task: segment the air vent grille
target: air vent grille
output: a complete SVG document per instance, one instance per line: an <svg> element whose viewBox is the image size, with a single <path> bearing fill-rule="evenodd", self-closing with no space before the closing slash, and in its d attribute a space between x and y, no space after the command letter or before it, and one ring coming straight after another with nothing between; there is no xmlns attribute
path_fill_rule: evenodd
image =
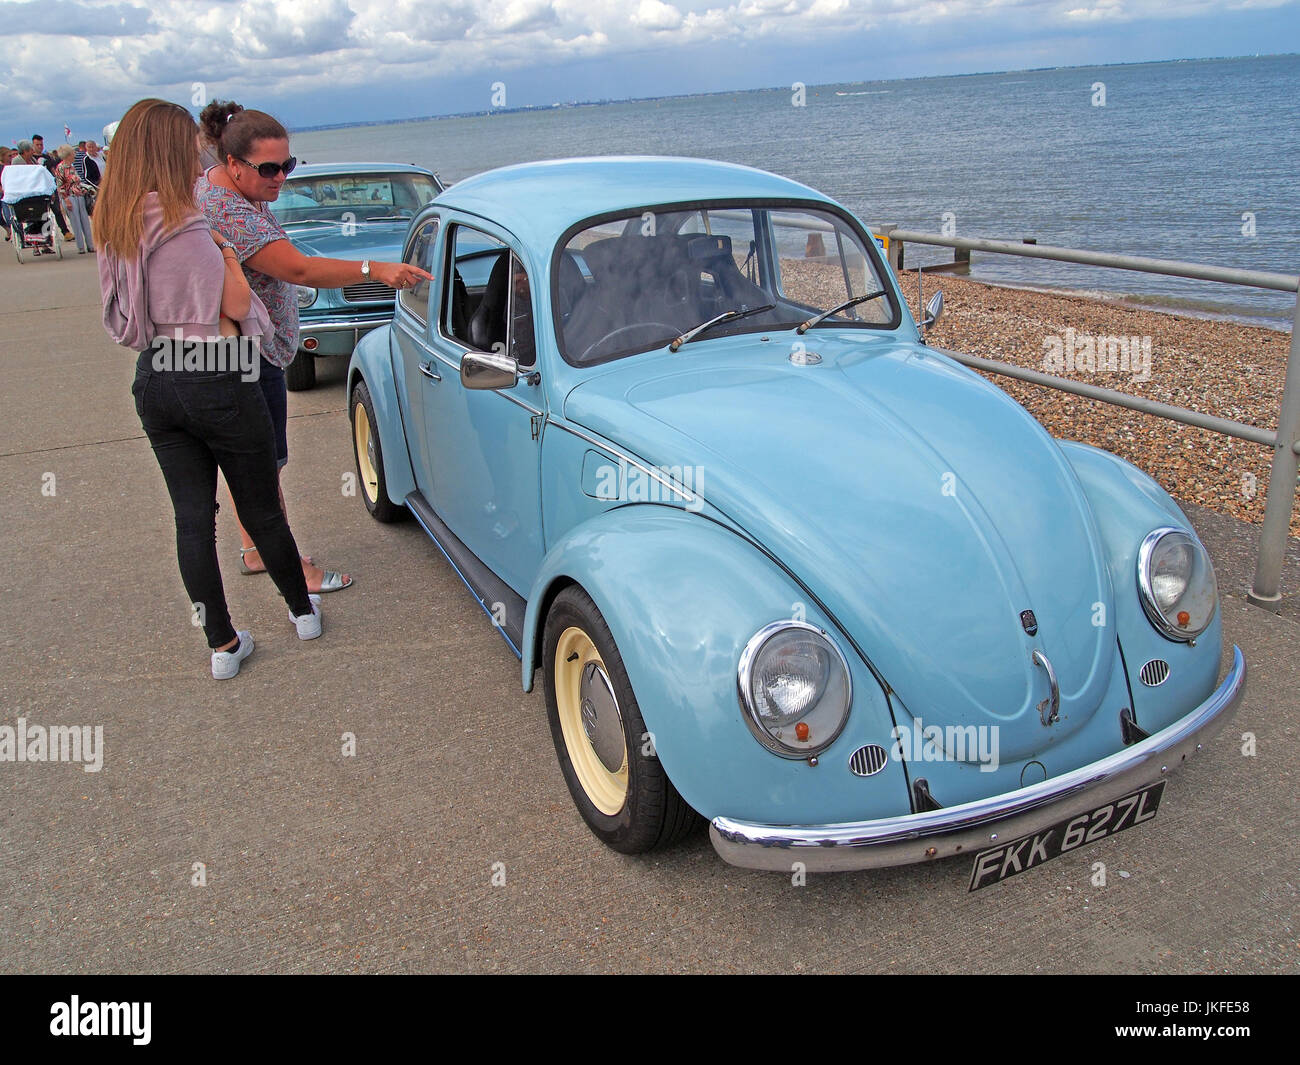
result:
<svg viewBox="0 0 1300 1065"><path fill-rule="evenodd" d="M1170 668L1167 662L1157 659L1146 662L1140 669L1140 678L1143 684L1150 687L1158 686L1167 680L1170 674Z"/></svg>
<svg viewBox="0 0 1300 1065"><path fill-rule="evenodd" d="M856 775L863 777L871 776L881 771L888 762L888 755L883 747L874 744L864 746L853 752L849 761L849 768Z"/></svg>

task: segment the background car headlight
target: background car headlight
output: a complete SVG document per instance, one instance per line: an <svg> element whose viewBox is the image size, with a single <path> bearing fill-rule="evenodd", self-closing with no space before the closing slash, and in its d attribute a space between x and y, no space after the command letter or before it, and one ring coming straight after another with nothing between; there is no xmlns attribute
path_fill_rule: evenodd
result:
<svg viewBox="0 0 1300 1065"><path fill-rule="evenodd" d="M1143 608L1154 627L1166 638L1179 641L1190 641L1203 632L1211 622L1217 605L1217 584L1209 558L1200 542L1186 531L1163 526L1148 534L1139 549L1137 578Z"/></svg>
<svg viewBox="0 0 1300 1065"><path fill-rule="evenodd" d="M296 289L297 301L299 308L306 308L311 306L317 298L319 292L316 288L305 286L295 286Z"/></svg>
<svg viewBox="0 0 1300 1065"><path fill-rule="evenodd" d="M738 671L739 694L749 728L759 742L773 753L789 758L808 758L829 746L841 732L847 720L852 695L851 680L844 656L823 631L802 622L778 621L764 627L751 638L741 655Z"/></svg>

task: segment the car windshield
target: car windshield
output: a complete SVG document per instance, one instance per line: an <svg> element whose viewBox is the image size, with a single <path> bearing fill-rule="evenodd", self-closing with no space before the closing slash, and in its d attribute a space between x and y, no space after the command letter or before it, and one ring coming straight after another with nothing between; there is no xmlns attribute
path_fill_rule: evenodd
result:
<svg viewBox="0 0 1300 1065"><path fill-rule="evenodd" d="M276 201L271 203L271 210L282 225L318 222L353 224L374 220L409 219L426 203L440 191L431 176L415 173L343 173L329 175L294 177L285 182Z"/></svg>
<svg viewBox="0 0 1300 1065"><path fill-rule="evenodd" d="M577 232L562 248L557 261L556 325L562 353L571 364L587 365L662 347L730 310L742 313L699 334L700 341L736 333L793 328L852 300L861 301L826 317L812 328L889 328L897 325L899 312L876 248L868 248L857 227L833 210L819 207L723 205L687 211L650 211L599 222Z"/></svg>

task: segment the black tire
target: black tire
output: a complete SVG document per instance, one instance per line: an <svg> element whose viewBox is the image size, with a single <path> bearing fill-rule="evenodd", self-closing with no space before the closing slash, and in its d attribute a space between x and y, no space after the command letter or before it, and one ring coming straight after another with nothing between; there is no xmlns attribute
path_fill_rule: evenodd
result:
<svg viewBox="0 0 1300 1065"><path fill-rule="evenodd" d="M285 377L287 391L303 391L313 389L316 383L316 374L314 356L300 348L286 370Z"/></svg>
<svg viewBox="0 0 1300 1065"><path fill-rule="evenodd" d="M612 849L629 855L673 845L700 825L701 820L675 789L656 756L616 644L598 608L582 588L570 585L556 597L546 618L543 645L544 688L551 731L560 766L576 806L593 833ZM618 757L599 754L600 723L608 730L621 726L623 736L622 767L626 779L620 805L615 808L619 775L606 764ZM585 721L591 700L585 696L575 705L577 693L598 689L598 701L612 693L614 716L608 716L610 705L593 708L589 730L575 724L575 715ZM565 688L566 710L562 716L559 690ZM567 661L557 664L557 655L564 647ZM578 735L566 738L566 726ZM603 734L607 741L615 732L607 731ZM575 769L575 757L585 768ZM585 678L592 676L591 689Z"/></svg>
<svg viewBox="0 0 1300 1065"><path fill-rule="evenodd" d="M350 409L350 421L360 496L367 510L376 520L386 523L396 521L405 509L392 503L387 494L382 449L371 396L364 380L359 380L353 390ZM365 464L360 450L366 447Z"/></svg>

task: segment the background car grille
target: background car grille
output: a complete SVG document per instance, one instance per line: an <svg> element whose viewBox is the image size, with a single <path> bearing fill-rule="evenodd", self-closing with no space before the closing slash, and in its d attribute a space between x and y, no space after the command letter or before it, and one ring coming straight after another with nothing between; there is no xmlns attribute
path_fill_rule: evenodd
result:
<svg viewBox="0 0 1300 1065"><path fill-rule="evenodd" d="M881 771L887 763L888 757L884 748L875 744L864 746L854 751L850 757L849 764L850 770L856 775L863 777L871 776Z"/></svg>
<svg viewBox="0 0 1300 1065"><path fill-rule="evenodd" d="M394 298L394 290L380 282L374 280L346 286L342 290L343 299L347 302L353 303L374 302L392 302Z"/></svg>
<svg viewBox="0 0 1300 1065"><path fill-rule="evenodd" d="M1152 687L1158 686L1168 679L1170 672L1169 664L1162 660L1157 659L1149 661L1141 667L1140 678L1143 684Z"/></svg>

